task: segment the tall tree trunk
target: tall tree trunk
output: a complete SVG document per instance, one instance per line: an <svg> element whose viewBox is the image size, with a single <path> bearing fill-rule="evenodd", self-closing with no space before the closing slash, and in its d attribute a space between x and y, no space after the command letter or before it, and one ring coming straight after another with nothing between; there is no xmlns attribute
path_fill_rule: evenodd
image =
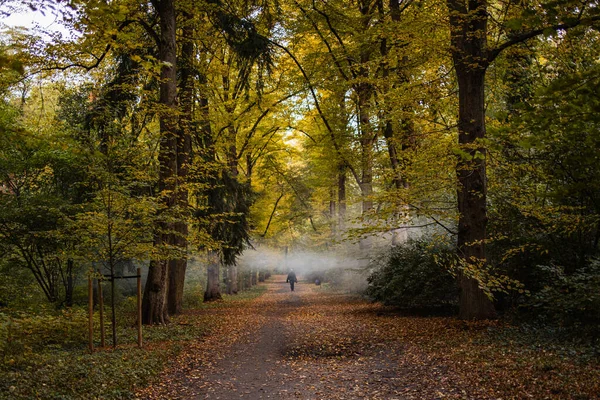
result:
<svg viewBox="0 0 600 400"><path fill-rule="evenodd" d="M156 0L152 2L158 13L160 29L159 58L161 65L161 77L159 102L162 107L159 114L160 123L159 176L158 184L161 202L168 210L172 208L176 202L175 178L177 173L177 160L176 73L176 42L175 38L176 28L174 0ZM143 315L142 319L144 324L160 324L168 322L167 296L168 288L169 262L165 260L151 260L144 292L142 308ZM174 224L159 220L155 225L154 245L159 248L168 245L174 244L173 234L165 233L174 229Z"/></svg>
<svg viewBox="0 0 600 400"><path fill-rule="evenodd" d="M245 278L246 274L243 272L239 274L238 275L238 286L240 291L244 291L248 288L246 286L246 282Z"/></svg>
<svg viewBox="0 0 600 400"><path fill-rule="evenodd" d="M479 268L483 267L486 261L485 246L487 218L486 199L486 152L480 140L485 137L485 98L484 94L485 74L487 67L487 18L486 1L474 0L467 2L463 0L447 0L450 13L451 36L454 62L459 88L459 145L466 156L460 157L457 164L458 192L458 209L459 215L457 248L458 254L466 264ZM458 278L460 291L459 314L462 319L482 319L495 317L495 312L493 304L480 287L478 281L462 273Z"/></svg>
<svg viewBox="0 0 600 400"><path fill-rule="evenodd" d="M373 51L370 46L362 45L360 53L360 66L358 70L358 76L364 81L355 85L355 91L357 96L358 120L360 132L361 158L361 181L359 185L361 191L362 201L362 215L368 213L373 207L372 195L373 189L373 149L376 134L371 123L372 112L371 105L371 100L374 93L373 87L368 81L369 77L369 69L367 65L371 59L371 52ZM371 0L360 0L358 4L362 19L361 23L363 32L369 32L370 22L372 17Z"/></svg>
<svg viewBox="0 0 600 400"><path fill-rule="evenodd" d="M395 189L408 188L408 183L403 174L403 170L406 166L402 164L398 152L410 147L410 138L414 136L414 125L412 120L406 117L398 123L396 132L392 116L392 107L389 94L392 87L389 82L390 71L389 56L391 47L385 36L380 41L380 52L382 57L381 70L383 80L382 91L385 106L382 124L383 128L383 134L388 150L388 154L393 174L392 183ZM399 0L389 0L389 14L393 24L400 24L401 13ZM396 75L399 83L409 83L408 75L404 69L404 61L399 55L396 60ZM392 246L398 245L408 240L408 232L406 228L392 230ZM408 214L410 208L405 204L401 204L400 209L394 213L397 221L402 221L402 217ZM380 19L386 19L383 0L377 0ZM411 114L411 107L405 104L402 108L407 116Z"/></svg>
<svg viewBox="0 0 600 400"><path fill-rule="evenodd" d="M486 186L485 149L476 144L476 140L485 137L484 86L485 71L461 71L457 70L459 85L459 144L474 159L470 160L460 159L457 165L457 174L459 183L458 194L458 209L459 213L458 236L458 251L464 262L479 268L483 267L486 261L485 246L487 218L486 199L487 190ZM460 293L459 310L460 317L466 319L481 319L494 317L495 311L492 302L480 288L477 280L460 273L459 280Z"/></svg>
<svg viewBox="0 0 600 400"><path fill-rule="evenodd" d="M362 213L366 215L373 207L372 195L373 185L373 154L374 134L370 120L370 100L372 93L367 84L360 84L357 89L358 101L359 125L360 130L361 160L361 178L360 187L362 199Z"/></svg>
<svg viewBox="0 0 600 400"><path fill-rule="evenodd" d="M237 131L232 121L227 129L226 148L226 157L228 170L232 178L237 180L239 176L238 166L239 162L237 152ZM234 278L237 276L237 265L234 263L227 266L227 287L226 289L228 294L237 294L237 279ZM229 103L230 97L229 93L230 89L230 82L228 74L229 68L227 71L222 77L224 92L224 98L225 108L228 114L229 118L233 120L234 107ZM231 61L229 61L227 66L231 67ZM238 202L240 199L236 199Z"/></svg>
<svg viewBox="0 0 600 400"><path fill-rule="evenodd" d="M246 273L245 278L245 283L246 289L248 289L252 288L252 271L251 269Z"/></svg>
<svg viewBox="0 0 600 400"><path fill-rule="evenodd" d="M343 165L341 165L338 170L338 235L342 235L345 229L346 207L346 167Z"/></svg>
<svg viewBox="0 0 600 400"><path fill-rule="evenodd" d="M209 113L209 102L208 97L205 92L207 80L206 76L200 75L198 80L201 88L199 99L199 109L201 117L201 126L198 138L198 144L201 149L203 161L207 163L215 163L215 151ZM207 285L204 297L204 301L212 301L222 299L220 284L220 265L221 261L218 252L213 250L208 250L207 255ZM209 177L207 183L211 180Z"/></svg>
<svg viewBox="0 0 600 400"><path fill-rule="evenodd" d="M329 200L329 218L331 226L331 234L333 238L337 237L336 214L336 194L335 185L330 185L329 195L330 199Z"/></svg>
<svg viewBox="0 0 600 400"><path fill-rule="evenodd" d="M218 300L222 299L220 284L220 259L219 255L216 251L208 251L207 278L207 287L204 296L204 301L206 302Z"/></svg>
<svg viewBox="0 0 600 400"><path fill-rule="evenodd" d="M189 21L191 17L186 15L187 19L186 24L183 28L183 36L185 40L182 46L179 68L181 72L179 93L181 114L179 121L179 128L177 132L177 191L176 196L178 219L174 224L174 246L181 251L180 257L169 261L168 311L171 316L182 313L185 276L187 265L187 241L188 229L187 220L188 196L187 179L189 168L191 149L191 139L194 85L193 76L194 45L192 39L194 31Z"/></svg>
<svg viewBox="0 0 600 400"><path fill-rule="evenodd" d="M402 186L402 181L400 171L400 164L398 156L396 140L394 136L394 127L391 115L392 111L391 101L388 98L391 87L389 77L390 73L389 56L390 47L387 38L383 36L380 43L381 65L380 67L382 76L381 92L383 97L384 108L382 118L383 132L393 173L394 173L392 178L394 186L399 190ZM398 0L390 0L389 5L391 18L393 22L399 22L400 16ZM383 21L386 17L383 0L377 0L377 6L379 13L379 18ZM401 66L397 64L397 69L400 70Z"/></svg>
<svg viewBox="0 0 600 400"><path fill-rule="evenodd" d="M373 206L372 193L373 195L373 152L374 134L370 120L370 104L371 92L366 84L360 84L358 90L358 106L360 134L361 156L361 177L360 188L362 200L362 214L364 218L363 223L368 223L368 213L372 210ZM359 243L360 249L366 251L370 249L372 244L371 237L362 237Z"/></svg>
<svg viewBox="0 0 600 400"><path fill-rule="evenodd" d="M227 293L230 294L237 294L238 292L238 270L237 266L233 265L231 265L227 267Z"/></svg>

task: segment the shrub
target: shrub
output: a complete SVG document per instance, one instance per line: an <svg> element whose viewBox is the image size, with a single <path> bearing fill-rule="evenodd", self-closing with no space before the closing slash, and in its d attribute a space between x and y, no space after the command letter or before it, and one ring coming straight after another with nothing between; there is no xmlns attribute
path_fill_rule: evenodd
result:
<svg viewBox="0 0 600 400"><path fill-rule="evenodd" d="M540 290L532 295L521 308L521 312L528 316L534 316L536 320L571 328L583 328L587 331L593 331L598 335L600 328L600 260L593 259L588 266L570 274L565 274L564 268L553 266L537 266L540 275L544 275L552 279L546 280L546 285Z"/></svg>
<svg viewBox="0 0 600 400"><path fill-rule="evenodd" d="M417 240L410 240L404 244L393 248L388 252L370 263L370 267L373 271L368 279L369 285L366 292L368 296L385 304L411 309L454 307L457 301L457 289L454 277L436 260L449 258L453 251L447 246L422 239Z"/></svg>

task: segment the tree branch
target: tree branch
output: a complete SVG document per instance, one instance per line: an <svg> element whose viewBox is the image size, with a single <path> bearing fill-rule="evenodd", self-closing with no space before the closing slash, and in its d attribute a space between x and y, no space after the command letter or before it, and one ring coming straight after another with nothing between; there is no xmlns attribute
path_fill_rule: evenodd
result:
<svg viewBox="0 0 600 400"><path fill-rule="evenodd" d="M304 69L297 59L290 50L276 42L271 40L268 41L273 44L273 45L280 48L290 56L301 72L309 88L312 97L315 103L315 106L325 126L330 134L334 147L342 162L347 166L358 183L362 182L357 172L354 168L344 156L339 145L335 139L335 134L332 128L322 110L314 88L309 78Z"/></svg>
<svg viewBox="0 0 600 400"><path fill-rule="evenodd" d="M276 201L274 207L272 211L269 219L264 232L264 233L260 236L264 238L265 237L267 233L273 218L274 214L276 211L279 202L283 197L285 193L284 193L283 189L282 192Z"/></svg>
<svg viewBox="0 0 600 400"><path fill-rule="evenodd" d="M300 4L296 2L296 4L301 11L304 15L310 22L314 29L325 45L327 47L329 55L332 57L333 61L337 68L339 72L346 81L349 81L349 78L344 71L339 61L335 55L331 46L327 40L321 32L316 23L309 17L307 12ZM313 6L314 8L314 3Z"/></svg>
<svg viewBox="0 0 600 400"><path fill-rule="evenodd" d="M600 15L583 19L581 18L570 22L544 27L517 35L508 40L489 52L487 59L488 63L490 63L495 60L502 51L516 44L521 43L529 39L533 38L542 34L546 31L551 30L555 31L571 29L584 23L591 23L600 21Z"/></svg>
<svg viewBox="0 0 600 400"><path fill-rule="evenodd" d="M357 74L354 70L353 66L354 66L353 60L347 50L343 41L337 31L333 26L329 17L326 13L318 9L314 0L313 0L312 4L314 10L322 16L326 21L329 28L332 33L336 38L338 42L344 51L348 65L352 74L353 78L357 79Z"/></svg>

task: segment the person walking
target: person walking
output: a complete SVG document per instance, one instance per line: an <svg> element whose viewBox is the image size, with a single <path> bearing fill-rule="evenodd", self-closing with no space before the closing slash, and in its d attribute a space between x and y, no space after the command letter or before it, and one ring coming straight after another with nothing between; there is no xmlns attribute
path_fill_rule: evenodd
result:
<svg viewBox="0 0 600 400"><path fill-rule="evenodd" d="M296 275L293 269L291 269L287 277L286 282L287 284L288 282L290 283L291 291L294 291L294 286L296 282L298 282Z"/></svg>

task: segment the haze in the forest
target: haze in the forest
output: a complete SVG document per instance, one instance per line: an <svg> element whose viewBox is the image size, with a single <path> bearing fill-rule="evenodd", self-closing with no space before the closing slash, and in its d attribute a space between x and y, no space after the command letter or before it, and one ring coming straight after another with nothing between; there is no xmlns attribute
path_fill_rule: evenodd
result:
<svg viewBox="0 0 600 400"><path fill-rule="evenodd" d="M53 391L40 377L29 394L15 384L39 369L54 377L72 370L84 347L91 355L101 339L93 329L103 319L111 329L104 339L117 349L129 343L128 329L139 321L149 330L148 340L162 343L158 327L177 327L198 338L203 312L255 297L267 288L270 276L294 269L307 288L332 293L350 291L403 313L420 312L465 321L500 320L526 324L556 340L556 332L597 340L600 323L600 94L600 8L597 1L372 0L186 1L182 0L112 1L2 0L0 16L6 23L0 34L0 362L0 377L9 376L13 383L0 386L24 397L65 397L68 389ZM143 365L129 375L94 360L101 374L89 379L100 389L89 396L104 398L107 391L128 397L133 383L118 383L103 391L101 383L119 379L147 381L160 365ZM42 29L14 28L19 10L36 16ZM552 376L554 362L546 360L542 369ZM80 375L91 376L91 360ZM114 353L116 364L130 361Z"/></svg>

